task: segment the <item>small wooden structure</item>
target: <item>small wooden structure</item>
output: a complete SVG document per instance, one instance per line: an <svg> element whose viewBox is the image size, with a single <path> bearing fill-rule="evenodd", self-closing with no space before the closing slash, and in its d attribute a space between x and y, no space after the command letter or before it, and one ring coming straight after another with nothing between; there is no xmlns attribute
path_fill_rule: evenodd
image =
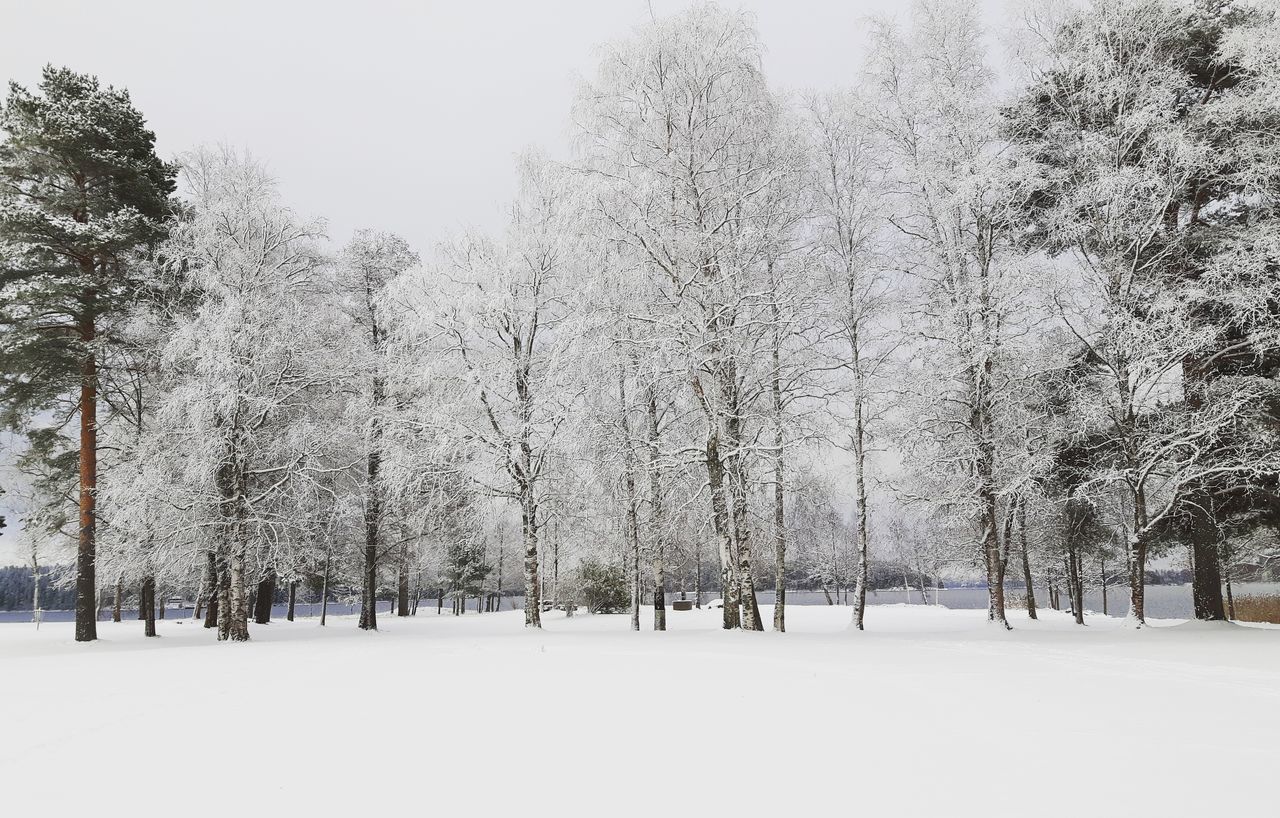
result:
<svg viewBox="0 0 1280 818"><path fill-rule="evenodd" d="M671 606L673 611L685 611L692 610L694 606L693 600L689 599L678 599L672 601Z"/></svg>

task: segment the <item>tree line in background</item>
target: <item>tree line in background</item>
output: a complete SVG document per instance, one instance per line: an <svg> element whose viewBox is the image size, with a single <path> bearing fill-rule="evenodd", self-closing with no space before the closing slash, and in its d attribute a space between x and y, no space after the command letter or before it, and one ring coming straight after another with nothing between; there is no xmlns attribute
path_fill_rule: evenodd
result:
<svg viewBox="0 0 1280 818"><path fill-rule="evenodd" d="M869 587L918 587L977 569L989 588L988 619L1007 627L1005 585L1020 586L1034 618L1038 585L1083 622L1085 586L1125 584L1131 623L1141 626L1150 560L1183 550L1190 555L1196 617L1222 619L1224 570L1267 572L1280 551L1280 219L1280 21L1264 5L1210 0L1098 0L1078 9L1037 6L1010 37L1011 82L999 84L973 3L917 2L907 24L872 22L866 67L847 90L789 95L769 88L752 18L707 4L646 24L606 47L572 107L572 159L525 153L502 230L456 235L424 260L399 236L363 229L338 251L327 248L324 224L291 210L260 162L233 148L200 148L165 162L127 93L67 69L47 68L35 93L13 83L0 117L0 391L32 569L75 541L76 639L94 640L99 599L135 588L153 635L157 588L192 594L220 639L239 641L300 585L326 599L339 587L360 599L360 628L376 629L380 597L408 616L427 592L492 600L519 593L527 626L539 627L544 608L588 599L593 609L629 609L634 630L648 601L655 629L665 629L667 592L715 586L727 628L765 629L758 591L773 586L772 628L785 630L787 588L843 589L862 629Z"/></svg>

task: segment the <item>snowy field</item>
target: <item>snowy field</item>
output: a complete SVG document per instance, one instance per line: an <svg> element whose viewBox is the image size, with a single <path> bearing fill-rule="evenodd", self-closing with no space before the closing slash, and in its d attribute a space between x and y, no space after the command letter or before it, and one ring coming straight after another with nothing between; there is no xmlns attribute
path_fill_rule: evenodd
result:
<svg viewBox="0 0 1280 818"><path fill-rule="evenodd" d="M846 608L792 607L787 635L720 632L717 611L670 612L672 632L631 634L625 616L548 615L543 632L524 632L519 612L453 617L380 618L381 633L360 633L350 618L255 626L250 644L221 644L189 621L161 621L161 639L144 640L139 622L101 623L99 643L74 644L70 623L0 627L0 702L4 712L0 770L6 815L171 813L186 816L242 814L366 815L389 809L405 815L480 814L608 816L809 815L989 815L1151 816L1272 814L1280 718L1280 629L1161 622L1141 632L1121 630L1117 619L1094 618L1083 630L1056 612L1037 624L1016 612L1012 634L987 627L982 612L898 606L871 609L868 633L848 632Z"/></svg>

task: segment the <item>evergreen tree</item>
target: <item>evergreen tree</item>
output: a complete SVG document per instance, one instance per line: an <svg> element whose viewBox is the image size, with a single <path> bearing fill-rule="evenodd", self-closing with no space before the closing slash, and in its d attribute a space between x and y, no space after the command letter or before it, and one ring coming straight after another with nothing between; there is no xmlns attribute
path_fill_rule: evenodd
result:
<svg viewBox="0 0 1280 818"><path fill-rule="evenodd" d="M125 90L99 86L98 78L51 66L45 68L36 94L12 83L0 120L6 138L0 145L0 328L0 395L8 424L17 427L43 411L63 405L79 413L79 528L77 566L76 640L95 640L95 552L99 369L113 341L112 319L129 306L146 286L138 255L163 237L176 171L156 156L153 136ZM46 434L33 440L35 452L51 457L63 436Z"/></svg>

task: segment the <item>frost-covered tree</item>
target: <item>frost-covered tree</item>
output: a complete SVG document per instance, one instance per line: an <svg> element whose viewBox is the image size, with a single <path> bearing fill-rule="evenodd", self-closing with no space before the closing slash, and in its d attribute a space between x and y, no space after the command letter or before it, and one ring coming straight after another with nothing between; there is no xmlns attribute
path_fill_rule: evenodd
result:
<svg viewBox="0 0 1280 818"><path fill-rule="evenodd" d="M187 506L213 534L211 549L217 564L219 639L248 640L248 585L254 555L265 572L273 570L273 550L291 544L290 529L297 518L293 492L317 474L348 468L349 464L328 462L325 454L344 450L332 445L333 424L314 415L332 389L337 345L345 339L332 330L339 322L327 320L317 281L322 261L315 244L321 225L300 220L282 204L274 184L258 163L233 151L200 150L183 158L183 178L192 195L189 211L173 228L164 252L200 301L193 314L176 328L163 353L169 366L183 374L166 396L159 412L170 450L183 452L183 482L191 493Z"/></svg>
<svg viewBox="0 0 1280 818"><path fill-rule="evenodd" d="M639 260L654 289L649 318L677 356L705 427L702 448L722 569L725 627L763 628L755 594L750 513L750 396L747 385L758 362L753 354L768 343L758 319L768 307L766 275L778 248L778 185L796 172L797 154L782 136L785 106L769 91L759 63L760 43L748 17L701 4L679 15L659 20L607 48L596 76L581 91L575 111L585 169L599 182L592 210L611 228L605 237Z"/></svg>
<svg viewBox="0 0 1280 818"><path fill-rule="evenodd" d="M1027 233L1039 247L1073 262L1057 302L1058 317L1074 333L1094 376L1080 405L1095 448L1106 448L1093 480L1125 488L1133 517L1129 522L1130 616L1139 626L1144 620L1144 573L1149 550L1180 527L1194 545L1196 615L1223 618L1213 498L1243 485L1274 480L1275 358L1274 253L1267 250L1276 190L1275 134L1280 112L1268 87L1266 62L1250 55L1249 43L1275 30L1272 13L1244 4L1165 2L1161 0L1101 0L1040 27L1044 39L1030 63L1030 85L1006 114L1007 131L1025 157L1034 192L1026 201Z"/></svg>
<svg viewBox="0 0 1280 818"><path fill-rule="evenodd" d="M902 378L907 408L902 442L908 462L925 478L928 501L970 522L989 588L988 618L1007 627L1003 601L1004 560L1001 547L998 414L1009 379L1009 340L1023 331L1027 311L1026 284L1018 258L1010 253L1011 201L1018 185L998 140L994 75L988 66L976 7L962 3L922 2L914 6L910 30L903 31L884 21L876 29L868 68L869 114L890 164L890 183L895 189L889 220L898 235L891 262L910 278L918 293L906 316L917 358Z"/></svg>
<svg viewBox="0 0 1280 818"><path fill-rule="evenodd" d="M359 397L351 407L367 424L367 450L365 476L365 529L363 585L360 625L362 629L376 630L377 568L384 508L381 469L384 457L383 431L387 397L385 364L386 340L390 329L385 302L386 286L396 277L418 263L418 258L403 239L391 234L361 230L344 249L338 262L340 290L346 301L348 312L363 341L357 363L352 369L353 382L361 385ZM408 615L407 539L399 550L398 571L398 592L400 596L400 616Z"/></svg>
<svg viewBox="0 0 1280 818"><path fill-rule="evenodd" d="M555 441L576 398L575 373L581 317L573 308L580 297L580 237L575 225L574 191L569 174L544 158L530 154L519 163L520 187L503 237L469 234L446 246L430 274L434 281L407 279L397 293L410 311L409 333L424 350L416 366L421 377L438 380L447 396L436 405L436 419L471 452L474 478L492 494L513 499L520 507L524 558L525 625L540 628L539 544L543 487Z"/></svg>

